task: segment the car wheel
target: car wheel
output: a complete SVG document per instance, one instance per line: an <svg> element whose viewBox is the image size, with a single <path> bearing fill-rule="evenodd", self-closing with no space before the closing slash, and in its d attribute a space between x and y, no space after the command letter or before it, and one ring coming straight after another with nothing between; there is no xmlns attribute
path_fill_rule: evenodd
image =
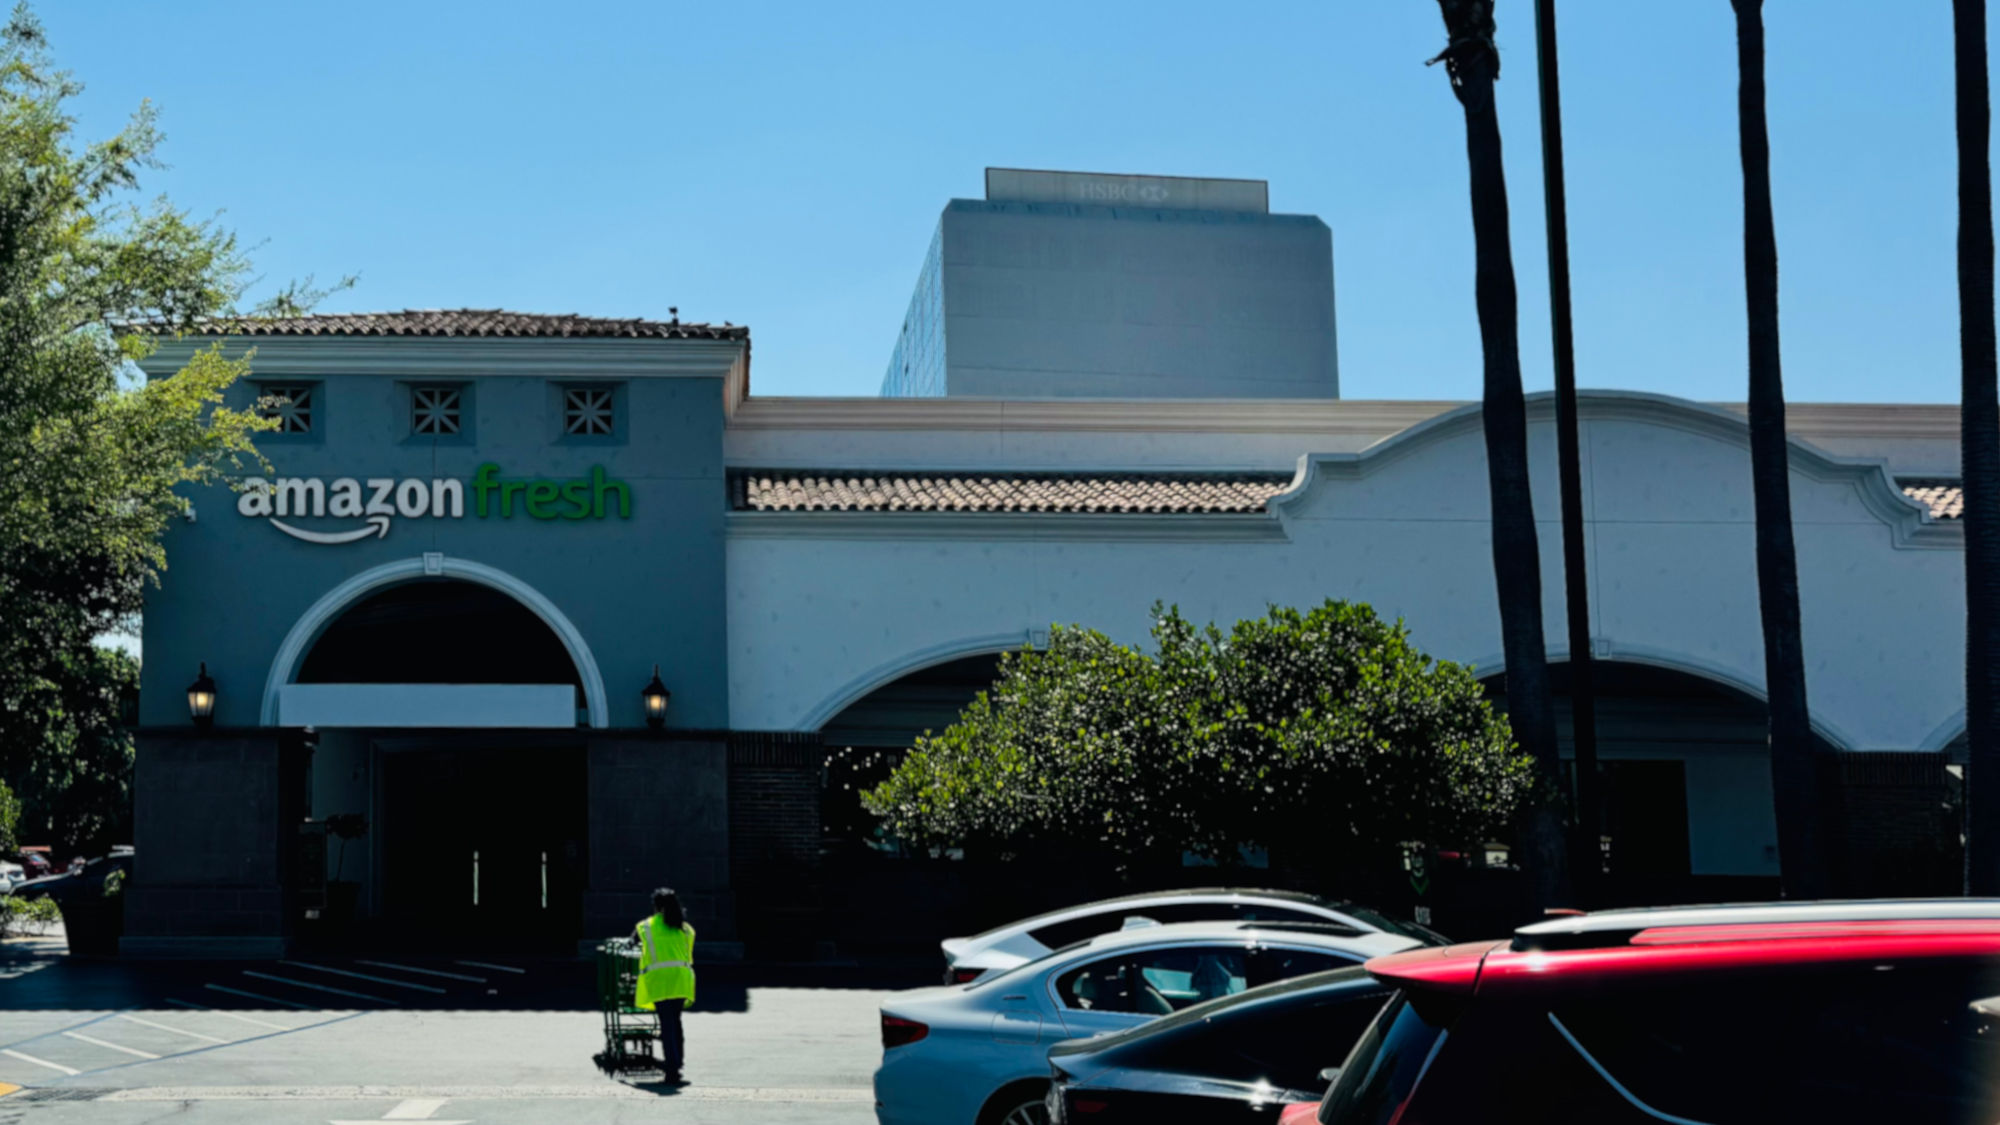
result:
<svg viewBox="0 0 2000 1125"><path fill-rule="evenodd" d="M1050 1119L1046 1101L1049 1086L1047 1082L1020 1082L998 1092L987 1103L978 1118L979 1125L1048 1125Z"/></svg>
<svg viewBox="0 0 2000 1125"><path fill-rule="evenodd" d="M1045 1101L1037 1100L1023 1103L1014 1107L999 1119L999 1125L1048 1125L1049 1115Z"/></svg>

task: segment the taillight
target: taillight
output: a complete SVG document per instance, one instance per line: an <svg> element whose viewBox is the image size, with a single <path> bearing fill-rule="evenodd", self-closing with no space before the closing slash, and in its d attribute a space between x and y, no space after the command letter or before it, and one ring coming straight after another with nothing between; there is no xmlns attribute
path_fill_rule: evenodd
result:
<svg viewBox="0 0 2000 1125"><path fill-rule="evenodd" d="M1103 1100L1083 1098L1074 1098L1068 1107L1078 1114L1094 1114L1103 1112L1110 1108L1110 1103Z"/></svg>
<svg viewBox="0 0 2000 1125"><path fill-rule="evenodd" d="M972 982L983 974L983 970L975 968L954 968L949 975L949 982L955 984L963 984Z"/></svg>
<svg viewBox="0 0 2000 1125"><path fill-rule="evenodd" d="M887 1049L910 1044L925 1038L929 1031L927 1024L885 1014L881 1015L881 1031L883 1048Z"/></svg>

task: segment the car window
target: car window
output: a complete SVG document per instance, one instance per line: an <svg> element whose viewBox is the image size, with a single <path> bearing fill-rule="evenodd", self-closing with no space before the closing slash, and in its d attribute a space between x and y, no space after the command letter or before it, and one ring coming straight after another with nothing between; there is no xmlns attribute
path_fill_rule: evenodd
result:
<svg viewBox="0 0 2000 1125"><path fill-rule="evenodd" d="M1319 1093L1328 1085L1318 1077L1326 1068L1339 1065L1381 1009L1389 990L1378 985L1298 998L1287 1004L1264 1004L1224 1013L1175 1035L1163 1035L1135 1044L1135 1050L1118 1056L1116 1065L1174 1073L1195 1074L1244 1083L1265 1083L1282 1090Z"/></svg>
<svg viewBox="0 0 2000 1125"><path fill-rule="evenodd" d="M1256 987L1312 973L1350 967L1361 963L1364 958L1321 950L1301 949L1266 945L1253 950L1250 961L1250 987Z"/></svg>
<svg viewBox="0 0 2000 1125"><path fill-rule="evenodd" d="M1154 1016L1165 1015L1197 1003L1243 991L1248 979L1248 952L1244 947L1218 945L1127 951L1090 961L1059 976L1055 990L1062 1005L1077 1010L1129 1013Z"/></svg>
<svg viewBox="0 0 2000 1125"><path fill-rule="evenodd" d="M1409 1098L1427 1063L1441 1044L1457 1007L1449 997L1424 996L1414 997L1402 992L1383 1008L1342 1063L1341 1074L1326 1094L1317 1119L1324 1125L1388 1125Z"/></svg>
<svg viewBox="0 0 2000 1125"><path fill-rule="evenodd" d="M1917 962L1784 970L1671 983L1557 1002L1550 1014L1557 1031L1600 1075L1613 1079L1649 1110L1714 1125L1791 1120L1895 1121L1900 1125L1989 1125L2000 1118L2000 1022L1974 1006L1984 997L2000 995L2000 981L1991 970Z"/></svg>

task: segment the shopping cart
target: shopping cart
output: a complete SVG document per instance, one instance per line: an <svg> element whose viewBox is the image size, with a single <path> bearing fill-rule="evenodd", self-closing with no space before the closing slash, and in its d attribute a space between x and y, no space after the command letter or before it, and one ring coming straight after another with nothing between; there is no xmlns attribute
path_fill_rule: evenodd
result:
<svg viewBox="0 0 2000 1125"><path fill-rule="evenodd" d="M652 1012L634 1005L640 956L639 943L630 937L605 941L598 946L596 955L598 996L604 1023L605 1049L593 1058L599 1068L610 1075L632 1070L658 1069L661 1065L651 1046L658 1037L656 1018Z"/></svg>

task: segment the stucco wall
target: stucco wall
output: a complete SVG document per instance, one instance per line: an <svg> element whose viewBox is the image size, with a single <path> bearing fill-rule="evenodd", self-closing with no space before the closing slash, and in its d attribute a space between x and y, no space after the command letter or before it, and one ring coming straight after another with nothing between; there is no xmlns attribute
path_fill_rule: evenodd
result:
<svg viewBox="0 0 2000 1125"><path fill-rule="evenodd" d="M1307 483L1271 516L1283 536L1262 541L1223 521L1183 520L1177 532L1121 538L1115 519L994 517L926 523L926 517L733 515L728 553L732 722L738 729L809 730L868 689L913 668L972 651L1020 644L1052 622L1083 622L1129 642L1144 639L1154 599L1177 603L1187 615L1225 621L1261 612L1266 603L1309 604L1328 596L1362 600L1410 625L1417 643L1436 655L1496 669L1501 649L1492 583L1483 443L1475 410L1426 423L1363 454L1317 458ZM1585 481L1597 646L1602 655L1684 669L1759 694L1763 680L1747 446L1742 422L1719 410L1647 396L1600 394L1585 399ZM1951 531L1931 524L1871 464L1845 464L1796 446L1793 481L1810 693L1821 730L1841 749L1914 749L1961 707L1962 556ZM1531 430L1547 631L1554 656L1565 652L1552 423L1547 400L1537 401Z"/></svg>

